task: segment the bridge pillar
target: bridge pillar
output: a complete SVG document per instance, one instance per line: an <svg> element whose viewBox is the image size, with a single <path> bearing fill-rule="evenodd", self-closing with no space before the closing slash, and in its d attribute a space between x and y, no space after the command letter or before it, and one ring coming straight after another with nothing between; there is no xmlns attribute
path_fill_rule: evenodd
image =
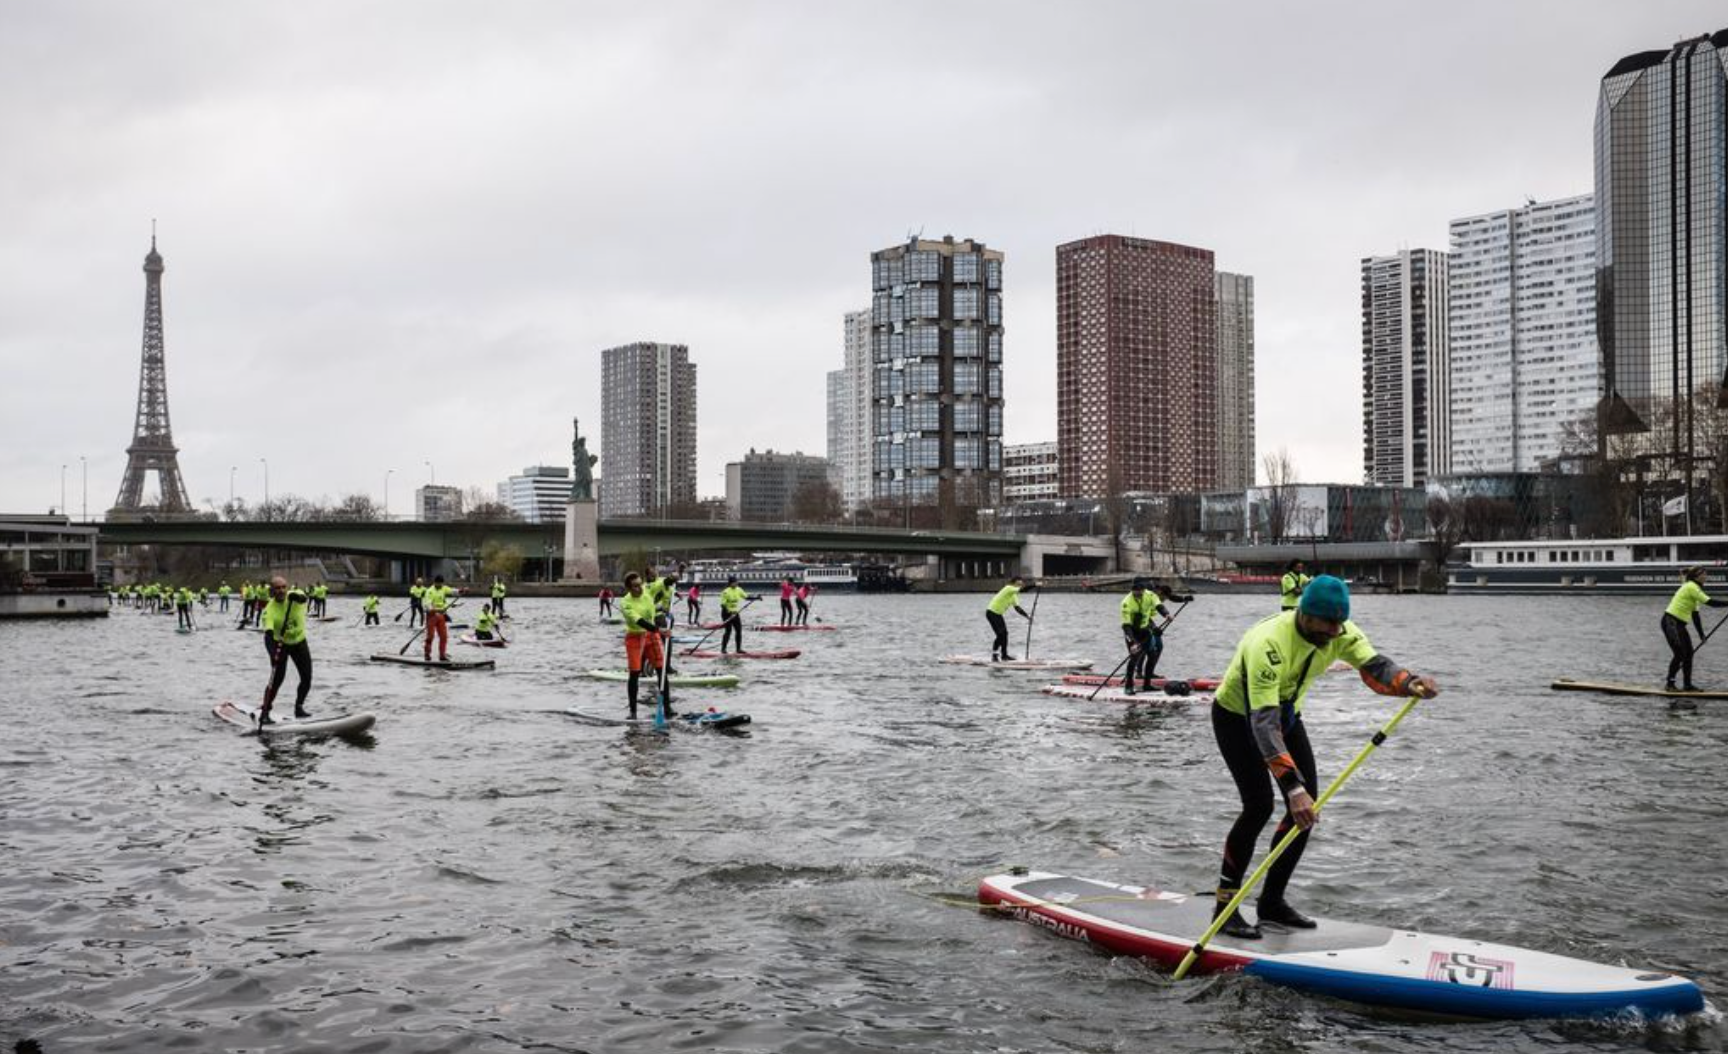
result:
<svg viewBox="0 0 1728 1054"><path fill-rule="evenodd" d="M600 579L598 560L598 527L597 502L591 498L569 500L566 504L563 582L579 581L596 582Z"/></svg>

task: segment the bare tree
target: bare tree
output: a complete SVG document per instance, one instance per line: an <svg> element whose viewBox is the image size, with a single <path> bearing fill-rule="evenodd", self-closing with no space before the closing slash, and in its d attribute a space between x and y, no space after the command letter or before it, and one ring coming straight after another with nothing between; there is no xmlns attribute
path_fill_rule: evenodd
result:
<svg viewBox="0 0 1728 1054"><path fill-rule="evenodd" d="M1298 472L1294 461L1287 448L1281 447L1262 456L1262 467L1266 480L1268 541L1274 545L1282 542L1292 524L1291 519L1296 510Z"/></svg>
<svg viewBox="0 0 1728 1054"><path fill-rule="evenodd" d="M791 497L790 515L794 522L817 524L835 524L843 521L844 513L840 494L832 484L825 480L810 480L799 486Z"/></svg>
<svg viewBox="0 0 1728 1054"><path fill-rule="evenodd" d="M1436 548L1436 563L1441 566L1445 565L1463 537L1463 524L1460 512L1449 498L1437 495L1428 499L1426 507L1426 517L1431 536Z"/></svg>

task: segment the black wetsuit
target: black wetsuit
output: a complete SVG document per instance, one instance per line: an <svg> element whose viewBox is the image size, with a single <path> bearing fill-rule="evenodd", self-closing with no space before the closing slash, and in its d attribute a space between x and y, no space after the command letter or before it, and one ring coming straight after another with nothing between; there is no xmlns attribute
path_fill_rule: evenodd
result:
<svg viewBox="0 0 1728 1054"><path fill-rule="evenodd" d="M1005 660L1009 658L1009 633L1004 616L995 612L986 610L985 614L994 634L991 655L992 661L1000 657Z"/></svg>
<svg viewBox="0 0 1728 1054"><path fill-rule="evenodd" d="M1257 839L1275 809L1277 785L1268 777L1268 768L1261 744L1256 740L1249 718L1215 704L1212 708L1212 721L1215 738L1242 800L1242 809L1227 837L1219 882L1222 891L1241 888ZM1312 798L1319 794L1316 765L1302 719L1289 707L1279 708L1285 748L1299 775L1303 786ZM1289 880L1298 865L1309 836L1305 831L1269 869L1260 896L1263 902L1282 902ZM1294 823L1287 812L1275 830L1271 843L1275 845Z"/></svg>
<svg viewBox="0 0 1728 1054"><path fill-rule="evenodd" d="M286 675L287 662L278 658L277 647L285 649L286 659L293 662L298 678L295 703L296 714L301 714L312 683L312 659L308 643L304 641L291 645L277 645L271 633L265 633L264 637L267 651L274 666L265 701L273 703Z"/></svg>

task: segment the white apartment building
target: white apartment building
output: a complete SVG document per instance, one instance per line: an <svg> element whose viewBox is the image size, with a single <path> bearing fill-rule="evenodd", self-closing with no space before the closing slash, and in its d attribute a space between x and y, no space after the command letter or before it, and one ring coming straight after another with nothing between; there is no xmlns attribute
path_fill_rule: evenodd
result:
<svg viewBox="0 0 1728 1054"><path fill-rule="evenodd" d="M572 483L570 467L561 465L526 466L520 475L512 476L496 486L498 502L508 507L525 521L531 523L545 523L562 522L565 517L565 506L571 494Z"/></svg>
<svg viewBox="0 0 1728 1054"><path fill-rule="evenodd" d="M1448 262L1446 253L1423 249L1411 249L1361 260L1364 452L1364 476L1366 483L1393 486L1424 486L1429 476L1450 472L1448 333Z"/></svg>
<svg viewBox="0 0 1728 1054"><path fill-rule="evenodd" d="M867 504L872 496L871 376L872 368L870 347L871 311L867 308L844 315L843 367L827 374L827 456L831 481L841 496L842 507L849 512Z"/></svg>
<svg viewBox="0 0 1728 1054"><path fill-rule="evenodd" d="M1595 196L1588 194L1453 220L1450 226L1449 295L1449 342L1451 369L1451 461L1453 473L1532 472L1560 453L1563 426L1592 415L1604 388L1596 339Z"/></svg>
<svg viewBox="0 0 1728 1054"><path fill-rule="evenodd" d="M1004 500L1006 504L1043 499L1053 499L1058 496L1059 480L1059 458L1057 441L1011 445L1004 446Z"/></svg>

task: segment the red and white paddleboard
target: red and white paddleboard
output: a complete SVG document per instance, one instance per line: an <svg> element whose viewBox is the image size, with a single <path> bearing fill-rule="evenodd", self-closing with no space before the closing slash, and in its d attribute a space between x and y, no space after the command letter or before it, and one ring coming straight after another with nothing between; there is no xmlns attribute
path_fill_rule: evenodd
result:
<svg viewBox="0 0 1728 1054"><path fill-rule="evenodd" d="M1033 671L1044 671L1074 669L1090 669L1093 665L1093 661L1074 658L994 660L986 657L969 655L952 655L943 657L940 661L946 664L983 666L995 669Z"/></svg>
<svg viewBox="0 0 1728 1054"><path fill-rule="evenodd" d="M702 659L738 658L745 659L797 659L802 652L795 649L772 651L722 652L705 650L697 651L688 650L678 653L683 656Z"/></svg>
<svg viewBox="0 0 1728 1054"><path fill-rule="evenodd" d="M1210 704L1215 699L1211 693L1168 694L1160 690L1138 691L1132 694L1121 688L1064 684L1045 685L1041 690L1046 695L1090 701L1129 704L1154 704L1179 703Z"/></svg>
<svg viewBox="0 0 1728 1054"><path fill-rule="evenodd" d="M830 632L835 631L839 628L830 624L804 625L761 624L748 627L752 632Z"/></svg>
<svg viewBox="0 0 1728 1054"><path fill-rule="evenodd" d="M466 645L496 648L503 648L507 646L506 642L500 639L492 639L484 640L468 635L463 635L457 639L457 643Z"/></svg>

